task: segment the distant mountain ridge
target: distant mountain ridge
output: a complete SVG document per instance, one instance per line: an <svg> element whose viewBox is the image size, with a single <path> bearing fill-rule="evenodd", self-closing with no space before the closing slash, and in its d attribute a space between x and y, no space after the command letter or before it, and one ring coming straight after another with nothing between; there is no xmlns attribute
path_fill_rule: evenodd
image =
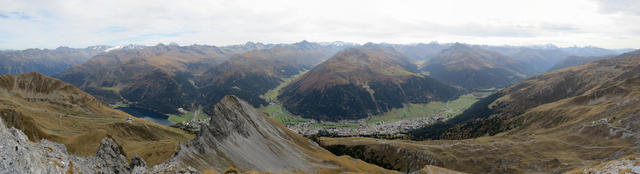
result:
<svg viewBox="0 0 640 174"><path fill-rule="evenodd" d="M524 79L526 76L526 69L516 61L502 54L477 47L457 43L440 52L433 58L428 61L421 70L428 73L432 77L449 84L463 87L469 89L500 88Z"/></svg>
<svg viewBox="0 0 640 174"><path fill-rule="evenodd" d="M48 75L56 74L62 72L71 67L78 64L81 64L88 60L94 56L101 53L109 47L107 46L91 46L93 47L80 48L59 47L55 49L38 49L12 50L0 51L0 74L17 74L31 72L39 72Z"/></svg>
<svg viewBox="0 0 640 174"><path fill-rule="evenodd" d="M409 61L407 57L391 48L374 44L367 44L361 47L348 48L338 53L333 57L317 66L284 88L279 98L287 109L293 113L298 114L304 117L325 120L356 119L388 111L392 108L399 108L404 103L426 103L437 100L439 101L452 99L460 95L460 90L418 73L416 66Z"/></svg>
<svg viewBox="0 0 640 174"><path fill-rule="evenodd" d="M427 61L434 57L443 50L451 46L453 44L440 44L436 42L430 42L432 43L402 44L384 44L382 45L387 45L406 55L408 57L412 59L417 62L423 61Z"/></svg>
<svg viewBox="0 0 640 174"><path fill-rule="evenodd" d="M56 76L63 80L69 82L94 95L102 101L111 104L123 104L127 107L145 112L151 112L163 114L178 114L178 108L191 109L195 106L211 106L224 96L231 94L239 96L256 106L267 104L265 100L258 97L281 82L281 78L285 78L310 68L329 57L343 47L338 45L321 45L303 41L298 43L274 45L257 43L220 47L201 45L180 46L159 44L155 46L136 49L116 49L99 55L81 65L76 66Z"/></svg>
<svg viewBox="0 0 640 174"><path fill-rule="evenodd" d="M62 80L73 84L97 97L102 101L112 104L119 102L129 103L131 107L140 108L163 113L175 113L178 107L188 108L192 99L197 97L197 90L189 80L194 74L201 74L211 66L227 60L234 52L211 46L192 45L183 47L174 45L166 45L160 44L155 46L138 49L132 49L114 50L97 56L83 64L74 67L56 76Z"/></svg>
<svg viewBox="0 0 640 174"><path fill-rule="evenodd" d="M314 42L302 41L290 44L271 44L248 42L244 44L223 46L194 45L182 46L175 44L150 46L136 45L126 45L107 47L87 62L69 69L54 76L88 91L102 101L111 105L162 114L178 114L177 108L193 109L202 106L210 106L222 97L228 94L238 95L255 106L266 105L266 101L259 96L282 82L281 79L289 77L302 71L311 69L344 48L354 47L359 45L346 42ZM476 85L472 83L464 85L454 82L447 83L464 87L468 89L501 87L520 80L520 76L529 76L539 71L526 68L517 71L512 67L503 68L506 64L495 65L499 71L478 71L474 73L459 73L464 76L474 75L475 79L492 79L503 78L496 81L489 80L485 82L499 85ZM428 67L428 61L439 55L442 51L455 44L439 44L434 42L427 44L381 44L395 49L399 54L403 54L409 63L417 63ZM524 62L513 58L517 62L512 66L528 67L548 56L536 50ZM456 79L439 76L435 73L430 75L441 81ZM445 70L444 75L453 75ZM490 76L486 78L477 76Z"/></svg>
<svg viewBox="0 0 640 174"><path fill-rule="evenodd" d="M615 57L615 55L606 55L602 56L571 56L567 57L553 65L548 71L553 71L561 69L568 67L582 65L588 63L592 61L607 59Z"/></svg>
<svg viewBox="0 0 640 174"><path fill-rule="evenodd" d="M235 95L247 101L256 107L260 105L268 105L267 101L259 96L263 94L279 85L284 78L288 78L301 72L309 69L328 58L340 50L343 46L324 46L319 44L303 41L289 45L279 45L266 49L255 50L237 54L233 56L228 60L212 67L195 80L196 84L200 89L202 95L197 101L204 105L210 105L214 104L226 95Z"/></svg>

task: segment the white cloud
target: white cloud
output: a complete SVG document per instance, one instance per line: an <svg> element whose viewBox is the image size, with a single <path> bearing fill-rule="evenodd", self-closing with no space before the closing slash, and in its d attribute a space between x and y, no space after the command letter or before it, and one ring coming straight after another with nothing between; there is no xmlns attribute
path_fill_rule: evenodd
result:
<svg viewBox="0 0 640 174"><path fill-rule="evenodd" d="M528 1L498 0L477 1L473 0L435 1L330 0L320 1L297 0L293 1L278 0L262 1L236 0L232 1L204 0L180 1L167 0L153 1L136 1L114 0L106 1L60 0L41 1L33 0L0 0L0 49L21 49L31 47L53 48L62 45L77 47L101 44L115 45L132 43L152 45L160 42L169 43L191 44L195 43L219 45L234 44L252 41L275 43L300 41L304 39L314 41L331 41L408 43L436 41L445 42L464 42L478 44L510 44L523 45L553 43L563 46L592 45L610 48L637 47L640 40L636 35L640 28L640 21L634 13L627 12L613 13L621 8L619 4L588 0L572 0L560 1L550 0Z"/></svg>
<svg viewBox="0 0 640 174"><path fill-rule="evenodd" d="M640 15L640 1L634 0L595 0L598 2L599 8L599 12L606 13L604 14L609 14L624 13L634 15Z"/></svg>

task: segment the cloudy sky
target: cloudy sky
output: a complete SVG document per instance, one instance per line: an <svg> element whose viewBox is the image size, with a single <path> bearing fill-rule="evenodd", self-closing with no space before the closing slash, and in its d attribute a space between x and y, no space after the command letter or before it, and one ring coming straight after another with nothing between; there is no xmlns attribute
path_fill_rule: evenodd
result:
<svg viewBox="0 0 640 174"><path fill-rule="evenodd" d="M303 40L315 41L380 42L393 43L444 42L462 42L474 44L503 45L528 45L552 43L561 46L597 46L607 48L640 48L640 1L636 0L492 0L411 1L399 0L394 1L362 0L257 0L253 1L239 0L164 0L154 1L132 0L102 0L98 1L80 0L0 0L0 49L53 48L60 46L83 47L94 45L119 45L131 43L149 45L174 42L183 45L196 43L218 45L240 44L249 41L271 43L288 43Z"/></svg>

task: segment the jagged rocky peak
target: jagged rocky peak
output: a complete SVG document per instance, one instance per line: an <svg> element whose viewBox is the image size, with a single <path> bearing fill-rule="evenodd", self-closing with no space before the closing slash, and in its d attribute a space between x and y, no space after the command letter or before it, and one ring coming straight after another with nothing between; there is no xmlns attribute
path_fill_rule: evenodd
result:
<svg viewBox="0 0 640 174"><path fill-rule="evenodd" d="M97 166L104 171L108 171L111 173L124 173L130 170L129 166L127 163L126 157L122 154L124 153L120 146L111 138L104 138L101 142L97 152L96 156L104 165Z"/></svg>
<svg viewBox="0 0 640 174"><path fill-rule="evenodd" d="M461 43L457 42L453 44L452 44L450 48L455 49L464 49L462 48L467 49L470 47L468 45Z"/></svg>
<svg viewBox="0 0 640 174"><path fill-rule="evenodd" d="M277 122L259 112L249 104L235 96L226 96L212 108L211 119L209 126L203 126L198 136L193 140L182 145L174 157L170 160L169 165L181 167L193 167L201 171L209 171L223 172L230 168L234 168L240 171L250 171L284 173L303 171L313 173L323 169L331 168L335 170L342 170L341 162L337 161L336 157L309 140L292 132Z"/></svg>
<svg viewBox="0 0 640 174"><path fill-rule="evenodd" d="M136 171L142 171L147 170L146 165L146 161L137 155L137 154L133 156L129 163L124 155L125 153L120 145L119 145L111 138L107 137L107 138L102 139L97 152L96 153L96 157L94 161L95 170L102 171L105 173L138 173Z"/></svg>
<svg viewBox="0 0 640 174"><path fill-rule="evenodd" d="M256 110L251 105L235 96L226 96L212 108L210 126L203 126L198 136L193 140L183 145L173 160L185 166L192 166L201 170L211 170L222 172L231 167L243 170L251 170L277 172L290 172L298 170L309 171L313 165L309 155L305 153L304 148L309 148L310 144L301 137L292 133L285 128Z"/></svg>
<svg viewBox="0 0 640 174"><path fill-rule="evenodd" d="M5 173L133 173L143 173L148 170L145 161L136 155L132 158L131 163L128 163L120 146L112 138L105 138L102 140L96 155L84 158L68 154L66 147L62 144L49 141L44 139L37 143L30 142L25 134L20 130L13 128L6 128L1 118L0 121L0 172ZM157 167L156 171L161 171L165 169Z"/></svg>
<svg viewBox="0 0 640 174"><path fill-rule="evenodd" d="M316 43L312 43L305 40L298 42L293 45L295 45L301 48L302 49L312 49L317 47L318 45Z"/></svg>
<svg viewBox="0 0 640 174"><path fill-rule="evenodd" d="M202 133L201 137L212 136L222 140L230 136L237 136L248 137L256 135L260 135L260 132L278 134L284 134L285 132L281 130L278 126L273 124L272 121L265 117L248 103L235 96L228 95L221 99L220 102L213 107L210 123L208 127L203 127L201 131Z"/></svg>

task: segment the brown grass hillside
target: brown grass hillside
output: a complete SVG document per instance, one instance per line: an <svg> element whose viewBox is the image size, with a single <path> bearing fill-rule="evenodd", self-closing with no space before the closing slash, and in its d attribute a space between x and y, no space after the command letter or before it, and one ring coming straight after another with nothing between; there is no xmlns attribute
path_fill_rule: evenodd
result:
<svg viewBox="0 0 640 174"><path fill-rule="evenodd" d="M298 79L296 83L300 83L299 87L296 92L306 92L310 90L322 90L333 86L353 83L359 85L364 84L370 81L382 81L386 80L397 81L402 81L412 76L422 76L419 74L415 73L415 65L411 64L405 56L390 48L373 45L357 48L349 48L342 51L337 54L332 58L319 65L308 73Z"/></svg>
<svg viewBox="0 0 640 174"><path fill-rule="evenodd" d="M364 161L375 161L382 158L381 164L390 164L391 167L416 169L416 167L402 163L402 159L397 157L399 152L418 155L410 156L415 163L435 165L451 169L474 173L561 173L589 166L593 166L612 159L640 153L638 148L640 123L640 54L626 54L613 59L599 61L581 66L573 67L540 75L523 82L511 86L499 92L500 97L486 104L491 112L476 112L475 114L492 114L487 116L478 115L474 118L470 117L468 121L453 126L438 137L444 139L464 139L462 140L437 140L415 141L380 140L365 138L329 138L321 139L322 144L332 150L361 156ZM426 127L421 133L439 132L433 127Z"/></svg>
<svg viewBox="0 0 640 174"><path fill-rule="evenodd" d="M62 81L37 73L29 73L25 74L0 76L0 116L8 126L15 127L24 131L32 141L38 141L43 138L65 144L70 153L82 156L94 155L102 138L109 136L121 145L129 158L136 153L141 156L151 164L157 164L171 157L180 143L194 137L180 130L166 127L141 119L136 118L121 111L112 109L104 105L88 94ZM127 118L132 119L131 123L127 122Z"/></svg>

